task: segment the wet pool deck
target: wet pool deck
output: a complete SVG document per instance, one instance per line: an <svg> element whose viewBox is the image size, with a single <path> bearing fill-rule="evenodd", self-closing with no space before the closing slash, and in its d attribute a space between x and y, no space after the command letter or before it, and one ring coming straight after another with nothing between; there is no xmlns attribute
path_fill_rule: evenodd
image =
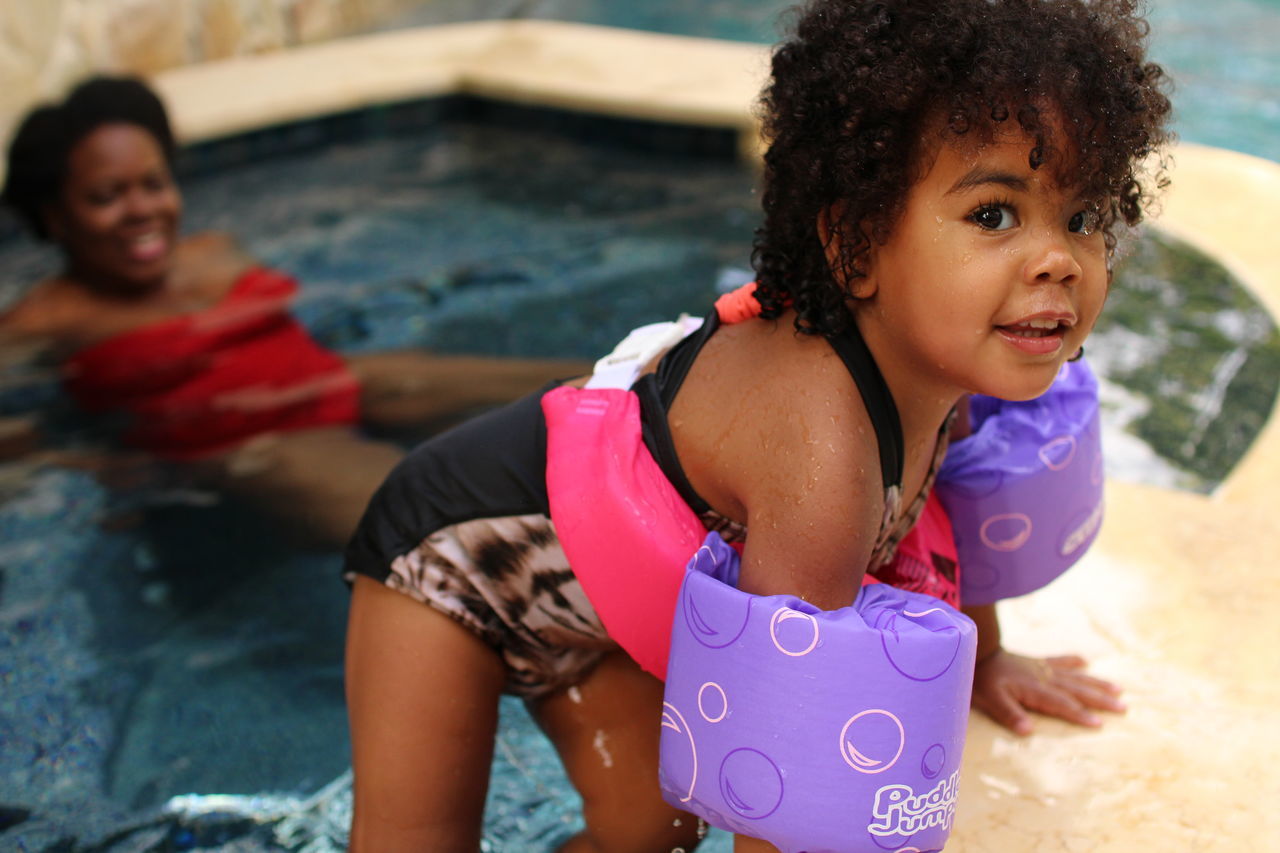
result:
<svg viewBox="0 0 1280 853"><path fill-rule="evenodd" d="M1107 486L1108 516L1098 543L1083 562L1048 590L1001 606L1009 647L1039 653L1077 651L1092 659L1096 671L1125 685L1131 710L1096 733L1044 721L1031 739L1017 739L975 714L971 721L958 818L948 853L999 851L1230 851L1264 848L1280 834L1280 639L1280 422L1275 411L1251 450L1216 492L1207 496L1111 481ZM374 104L457 92L621 116L740 128L746 157L756 150L752 102L767 72L767 47L539 21L477 23L390 32L254 58L243 58L168 72L158 80L183 141L192 142ZM1241 154L1183 144L1174 151L1173 184L1154 223L1218 259L1244 283L1275 318L1280 316L1280 165Z"/></svg>

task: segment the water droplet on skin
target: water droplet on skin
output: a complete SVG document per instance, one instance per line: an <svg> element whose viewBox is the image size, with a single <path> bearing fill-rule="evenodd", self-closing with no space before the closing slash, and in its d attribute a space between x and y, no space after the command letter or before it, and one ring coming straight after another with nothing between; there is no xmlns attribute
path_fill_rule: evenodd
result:
<svg viewBox="0 0 1280 853"><path fill-rule="evenodd" d="M603 730L597 730L593 742L593 747L601 759L602 763L605 768L612 768L614 763L611 754L608 750L606 745L607 735Z"/></svg>

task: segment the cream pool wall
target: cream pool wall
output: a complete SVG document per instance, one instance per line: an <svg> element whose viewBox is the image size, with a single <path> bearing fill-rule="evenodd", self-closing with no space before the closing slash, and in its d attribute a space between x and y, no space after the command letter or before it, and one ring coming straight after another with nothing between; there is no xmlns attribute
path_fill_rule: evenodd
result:
<svg viewBox="0 0 1280 853"><path fill-rule="evenodd" d="M1250 451L1214 494L1206 496L1114 481L1106 483L1107 517L1098 542L1082 562L1049 588L1001 606L1007 647L1036 654L1082 652L1099 674L1126 685L1130 710L1094 732L1042 719L1035 735L1019 739L974 713L963 768L960 806L948 853L1102 853L1153 849L1170 853L1280 849L1280 485L1280 420L1274 412ZM759 152L752 103L767 72L767 47L548 22L517 21L473 23L393 32L168 70L154 77L186 142L365 105L454 91L608 114L738 128L747 158ZM1280 165L1241 154L1183 144L1174 150L1173 182L1154 225L1206 251L1234 273L1275 318L1280 310Z"/></svg>

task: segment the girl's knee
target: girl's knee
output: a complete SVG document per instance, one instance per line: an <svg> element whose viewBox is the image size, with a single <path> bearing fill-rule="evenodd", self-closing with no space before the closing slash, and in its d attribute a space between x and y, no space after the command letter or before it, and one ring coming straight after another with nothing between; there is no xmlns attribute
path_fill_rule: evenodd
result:
<svg viewBox="0 0 1280 853"><path fill-rule="evenodd" d="M565 846L565 853L661 853L694 850L706 834L706 826L693 815L668 807L645 810L631 806L613 806L584 804L586 827L582 837L589 845L580 847Z"/></svg>

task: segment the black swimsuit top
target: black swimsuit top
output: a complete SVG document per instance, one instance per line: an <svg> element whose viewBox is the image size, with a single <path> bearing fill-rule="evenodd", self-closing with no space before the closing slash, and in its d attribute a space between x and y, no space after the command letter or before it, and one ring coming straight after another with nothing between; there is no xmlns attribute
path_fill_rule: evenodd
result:
<svg viewBox="0 0 1280 853"><path fill-rule="evenodd" d="M850 322L845 331L825 338L846 366L859 391L876 433L885 498L885 513L870 566L876 568L891 560L898 541L911 529L923 508L945 451L951 419L947 419L940 432L933 462L920 493L904 513L900 513L904 457L904 440L898 411L890 390L855 324ZM666 415L698 353L720 325L718 314L713 310L699 330L685 338L664 355L654 372L640 377L632 387L641 405L643 439L662 471L690 507L701 517L708 529L718 530L730 541L745 539L745 527L716 513L689 483L677 456Z"/></svg>

